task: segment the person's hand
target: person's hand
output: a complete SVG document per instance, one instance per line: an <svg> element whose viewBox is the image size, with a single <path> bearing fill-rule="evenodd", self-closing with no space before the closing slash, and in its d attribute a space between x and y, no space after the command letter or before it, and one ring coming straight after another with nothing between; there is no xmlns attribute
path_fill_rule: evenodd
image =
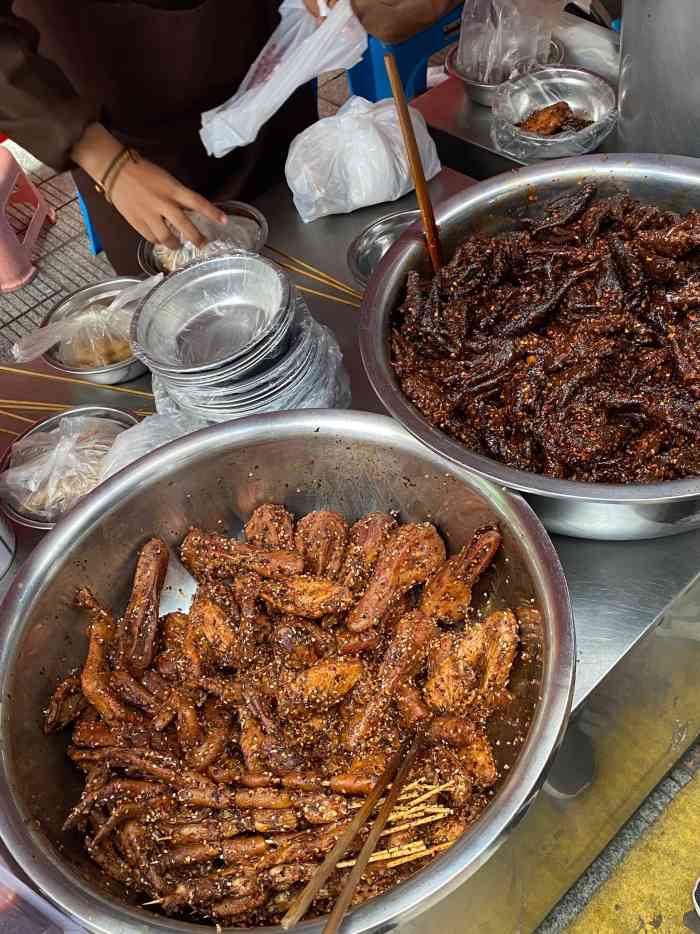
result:
<svg viewBox="0 0 700 934"><path fill-rule="evenodd" d="M313 15L318 19L321 19L320 13L320 9L319 5L318 0L303 0L309 12ZM327 0L327 4L329 8L333 7L338 0Z"/></svg>
<svg viewBox="0 0 700 934"><path fill-rule="evenodd" d="M206 199L181 184L170 174L148 160L139 157L137 161L128 160L120 171L111 190L111 200L115 207L136 231L150 242L162 244L174 249L180 245L172 230L178 230L184 239L199 247L204 245L205 239L186 214L185 210L193 210L217 223L225 223L226 217ZM72 158L96 181L100 181L113 158L122 150L121 144L101 125L93 123L73 149Z"/></svg>

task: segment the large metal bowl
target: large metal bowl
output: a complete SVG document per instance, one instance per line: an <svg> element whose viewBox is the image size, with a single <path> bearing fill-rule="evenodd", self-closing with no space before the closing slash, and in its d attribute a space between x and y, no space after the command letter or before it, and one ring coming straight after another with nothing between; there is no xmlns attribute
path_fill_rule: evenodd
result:
<svg viewBox="0 0 700 934"><path fill-rule="evenodd" d="M71 606L76 586L87 583L118 611L125 605L138 548L155 532L175 547L192 522L237 533L255 506L270 499L300 513L324 506L355 518L373 509L398 509L405 520L432 519L440 528L452 550L458 548L486 518L500 522L506 543L492 579L497 602L518 605L533 598L542 618L523 631L527 649L514 677L515 715L535 707L531 727L519 753L505 740L496 749L510 766L501 787L481 819L453 848L408 882L352 911L344 929L347 933L386 930L428 908L463 882L487 859L528 806L545 775L566 724L573 687L575 656L573 621L565 579L551 541L525 501L436 456L389 418L369 414L307 411L252 418L199 432L162 448L117 475L94 492L47 536L21 570L1 609L0 690L1 694L0 835L15 859L43 893L91 931L106 934L202 933L203 926L159 917L106 891L98 872L83 853L78 837L60 832L61 822L80 793L80 779L65 756L66 737L42 735L41 714L53 685L85 658L84 621ZM181 605L192 581L173 559L160 611L167 612ZM318 921L300 925L301 932L317 934L323 925Z"/></svg>
<svg viewBox="0 0 700 934"><path fill-rule="evenodd" d="M429 274L420 226L414 225L386 255L365 293L360 328L361 356L370 381L385 406L410 432L436 452L504 486L525 492L548 530L577 537L610 540L642 539L668 536L700 527L700 477L649 485L592 484L562 480L517 470L475 453L435 427L404 397L390 363L387 336L392 315L402 299L408 271L415 268ZM676 156L623 154L585 156L511 171L463 191L439 207L437 217L446 256L451 256L458 243L469 233L493 234L514 228L516 216L527 210L534 200L544 201L585 181L597 184L601 195L624 189L640 200L681 212L700 207L700 160Z"/></svg>

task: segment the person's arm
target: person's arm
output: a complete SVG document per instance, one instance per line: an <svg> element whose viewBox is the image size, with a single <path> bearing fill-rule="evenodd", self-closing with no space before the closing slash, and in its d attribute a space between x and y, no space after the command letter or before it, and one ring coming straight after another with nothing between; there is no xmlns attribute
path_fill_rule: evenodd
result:
<svg viewBox="0 0 700 934"><path fill-rule="evenodd" d="M461 0L352 0L354 11L369 33L387 43L397 43L407 39L433 24L443 16L458 6Z"/></svg>
<svg viewBox="0 0 700 934"><path fill-rule="evenodd" d="M61 172L78 164L96 181L101 181L105 172L122 147L118 140L98 122L98 106L80 97L57 66L37 53L38 36L30 25L12 13L12 0L0 0L0 131L44 163ZM112 187L112 200L116 208L135 229L150 241L176 246L178 242L166 225L166 220L196 245L202 245L204 239L184 213L186 209L195 210L215 221L222 221L222 214L205 199L182 185L168 173L144 159L127 162Z"/></svg>

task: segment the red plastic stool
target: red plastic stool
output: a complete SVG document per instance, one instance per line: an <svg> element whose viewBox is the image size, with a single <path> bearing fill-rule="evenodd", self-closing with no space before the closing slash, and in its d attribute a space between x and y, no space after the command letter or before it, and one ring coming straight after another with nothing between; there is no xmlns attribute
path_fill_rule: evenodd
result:
<svg viewBox="0 0 700 934"><path fill-rule="evenodd" d="M32 252L44 222L55 223L56 217L55 211L47 205L46 201L34 185L28 179L8 149L0 145L0 292L9 292L18 289L32 280L37 271L32 261ZM6 210L9 204L24 203L36 208L21 242L12 226Z"/></svg>

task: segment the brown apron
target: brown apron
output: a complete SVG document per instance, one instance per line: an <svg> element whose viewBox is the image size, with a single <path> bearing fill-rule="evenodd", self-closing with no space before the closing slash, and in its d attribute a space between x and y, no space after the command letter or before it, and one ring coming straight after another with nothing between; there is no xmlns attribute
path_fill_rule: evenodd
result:
<svg viewBox="0 0 700 934"><path fill-rule="evenodd" d="M262 130L256 142L221 159L209 158L198 135L201 111L217 106L233 94L275 27L280 0L205 0L170 4L181 9L169 9L135 0L15 0L14 12L34 25L40 34L42 53L61 67L81 95L96 101L101 107L101 121L122 141L172 173L184 184L215 200L231 198L253 199L282 176L288 147L293 137L317 118L312 90L302 88ZM73 173L109 259L120 275L139 273L136 257L137 234L95 190L93 183L81 169Z"/></svg>

